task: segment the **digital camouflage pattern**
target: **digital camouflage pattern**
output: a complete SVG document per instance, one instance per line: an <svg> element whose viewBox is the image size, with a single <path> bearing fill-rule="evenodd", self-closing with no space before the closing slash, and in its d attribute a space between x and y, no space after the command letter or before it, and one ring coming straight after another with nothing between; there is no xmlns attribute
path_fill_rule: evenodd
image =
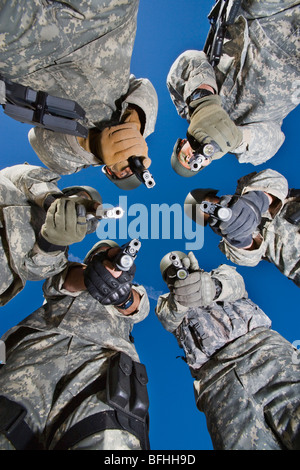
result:
<svg viewBox="0 0 300 470"><path fill-rule="evenodd" d="M42 128L34 127L29 132L29 141L31 145L40 159L47 167L62 175L74 173L90 166L98 166L103 163L95 156L81 147L76 137L70 135L52 132ZM111 120L104 119L95 125L100 129L115 124L121 121L129 103L138 105L143 111L146 119L145 126L143 133L144 139L154 131L158 105L156 93L151 83L146 79L137 79L131 74L129 82L129 88L127 94L123 96L120 111L113 117L111 114ZM109 93L109 97L114 96Z"/></svg>
<svg viewBox="0 0 300 470"><path fill-rule="evenodd" d="M60 177L51 171L40 167L24 164L6 168L0 171L0 235L0 307L8 302L23 289L27 280L37 281L52 276L65 268L67 261L66 252L55 252L51 255L40 250L36 244L36 238L45 219L46 212L42 207L42 201L48 193L61 193L56 184Z"/></svg>
<svg viewBox="0 0 300 470"><path fill-rule="evenodd" d="M271 323L269 319L248 297L242 276L232 266L222 265L210 273L211 277L221 283L222 290L213 303L206 307L183 307L173 299L172 294L167 294L160 297L156 308L156 313L164 328L173 333L176 337L179 344L184 350L187 361L191 370L196 371L217 351L235 339L260 326L269 327Z"/></svg>
<svg viewBox="0 0 300 470"><path fill-rule="evenodd" d="M0 7L0 71L5 77L38 90L44 90L53 95L77 101L86 111L88 127L95 127L101 128L118 123L129 102L140 106L146 115L146 124L143 136L147 137L154 129L158 106L156 93L151 83L145 79L137 79L130 74L130 64L136 31L136 25L139 0L75 0L69 1L35 0L21 0L15 1L5 0ZM100 163L93 155L79 147L76 137L63 135L37 128L30 132L30 140L40 159L50 168L60 174L72 173L86 166Z"/></svg>
<svg viewBox="0 0 300 470"><path fill-rule="evenodd" d="M229 344L204 365L195 376L194 388L197 407L206 414L207 426L213 441L214 448L218 450L300 450L300 412L299 403L300 381L299 357L295 348L279 334L271 329L257 328Z"/></svg>
<svg viewBox="0 0 300 470"><path fill-rule="evenodd" d="M288 183L284 176L274 170L268 169L258 173L254 172L240 179L237 187L236 194L244 194L250 191L260 190L270 194L276 198L275 202L270 206L268 211L264 213L260 224L252 236L256 240L257 248L253 250L246 250L232 246L224 237L219 246L222 252L233 262L239 265L251 266L255 266L263 259L268 261L275 265L282 273L300 287L300 268L299 264L300 250L300 234L299 225L291 223L286 219L300 209L300 195L293 197L288 197Z"/></svg>
<svg viewBox="0 0 300 470"><path fill-rule="evenodd" d="M177 339L179 346L183 348L187 364L194 379L194 391L197 406L205 415L214 450L261 450L300 449L300 412L299 405L300 377L299 362L296 349L276 332L270 329L271 321L259 307L248 298L242 278L232 267L222 265L210 274L226 288L208 307L184 308L172 300L171 294L159 297L156 313L165 328L173 333Z"/></svg>
<svg viewBox="0 0 300 470"><path fill-rule="evenodd" d="M6 363L0 370L0 392L8 398L22 403L28 409L27 423L36 433L43 445L50 449L54 447L56 443L66 430L89 415L111 409L107 404L105 389L85 399L67 418L49 442L52 426L61 411L71 399L97 378L106 373L109 357L119 351L123 351L135 361L140 361L130 336L134 324L144 319L149 314L149 302L145 289L139 285L134 287L142 297L137 313L128 316L122 315L114 306L103 306L86 291L71 293L62 288L67 269L59 275L47 280L43 286L46 303L18 325L7 332L2 338L6 344ZM76 449L106 450L136 450L141 448L137 438L125 431L106 430L89 437L76 445ZM0 449L11 449L11 444L1 435L0 440Z"/></svg>
<svg viewBox="0 0 300 470"><path fill-rule="evenodd" d="M299 56L300 44L298 31L300 18L299 0L283 0L279 2L253 0L249 2L245 0L242 3L242 11L233 25L228 28L229 40L225 42L221 59L219 65L213 69L210 65L204 53L196 50L186 51L178 57L172 66L168 75L167 84L170 94L180 116L190 121L186 99L199 85L206 84L212 86L221 97L223 107L235 123L243 132L243 142L234 152L240 163L260 164L273 157L284 141L284 135L281 129L283 119L299 104L300 94L300 77Z"/></svg>

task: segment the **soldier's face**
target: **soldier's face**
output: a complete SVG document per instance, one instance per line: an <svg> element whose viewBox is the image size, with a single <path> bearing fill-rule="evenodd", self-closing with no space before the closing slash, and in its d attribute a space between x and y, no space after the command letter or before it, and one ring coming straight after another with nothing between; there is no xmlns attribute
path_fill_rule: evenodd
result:
<svg viewBox="0 0 300 470"><path fill-rule="evenodd" d="M178 146L177 152L177 156L178 160L182 166L188 169L190 169L189 162L191 158L194 154L194 151L191 146L187 139L182 139ZM210 161L211 160L205 160L202 164L203 167L209 165Z"/></svg>
<svg viewBox="0 0 300 470"><path fill-rule="evenodd" d="M127 178L133 174L131 170L128 165L128 162L126 161L122 162L120 162L112 166L108 167L106 167L106 170L109 174L114 176L119 179Z"/></svg>
<svg viewBox="0 0 300 470"><path fill-rule="evenodd" d="M177 157L181 165L188 169L190 169L188 162L193 155L193 150L187 139L182 139L180 143L179 142Z"/></svg>
<svg viewBox="0 0 300 470"><path fill-rule="evenodd" d="M133 173L128 164L128 160L123 160L125 161L118 162L114 165L108 166L106 166L106 172L112 176L114 176L118 179L123 179L128 177L132 175ZM145 168L149 168L151 164L151 159L148 157L143 157L142 161Z"/></svg>

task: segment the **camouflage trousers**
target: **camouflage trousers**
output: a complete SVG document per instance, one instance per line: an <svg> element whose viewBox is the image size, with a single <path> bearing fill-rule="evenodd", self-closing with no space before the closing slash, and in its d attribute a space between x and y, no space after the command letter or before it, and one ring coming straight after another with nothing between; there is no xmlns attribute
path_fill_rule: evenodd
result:
<svg viewBox="0 0 300 470"><path fill-rule="evenodd" d="M15 1L3 0L0 4L0 70L6 78L17 79L37 71L51 65L54 72L58 64L68 61L62 58L115 29L135 12L139 0L73 0L67 1L45 0L19 0ZM79 56L76 63L79 67L81 57Z"/></svg>
<svg viewBox="0 0 300 470"><path fill-rule="evenodd" d="M200 370L194 383L194 387L197 406L199 410L205 413L209 431L215 450L300 450L300 361L296 351L291 344L275 331L262 328L257 328L246 335L236 340L214 355Z"/></svg>
<svg viewBox="0 0 300 470"><path fill-rule="evenodd" d="M68 408L72 399L80 394L88 385L106 374L108 357L116 352L92 343L52 330L36 330L32 328L23 327L12 330L11 335L5 340L7 348L7 364L0 366L0 395L23 406L27 412L25 421L45 450L52 450L58 442L71 427L92 415L112 410L107 403L105 381L98 387L98 391L83 399L69 414L57 428L57 421L64 408ZM125 430L119 429L106 429L81 439L67 449L72 450L141 450L140 443L137 437ZM0 432L0 450L14 450L14 445ZM0 414L0 428L2 417Z"/></svg>

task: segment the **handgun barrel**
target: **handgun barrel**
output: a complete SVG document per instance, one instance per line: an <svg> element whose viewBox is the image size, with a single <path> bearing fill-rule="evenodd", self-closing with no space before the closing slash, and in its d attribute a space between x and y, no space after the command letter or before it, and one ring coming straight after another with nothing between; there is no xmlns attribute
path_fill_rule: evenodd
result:
<svg viewBox="0 0 300 470"><path fill-rule="evenodd" d="M124 210L120 207L115 207L107 209L103 209L102 206L99 206L96 211L96 217L100 219L117 219L122 217L124 213Z"/></svg>
<svg viewBox="0 0 300 470"><path fill-rule="evenodd" d="M219 204L213 203L209 201L203 201L200 205L200 209L205 213L210 215L210 216L222 221L229 221L232 216L232 211L229 207L222 206Z"/></svg>
<svg viewBox="0 0 300 470"><path fill-rule="evenodd" d="M171 254L170 252L170 260L175 268L176 270L176 275L178 279L183 280L187 278L189 274L188 270L184 267L178 255L177 254L172 252Z"/></svg>

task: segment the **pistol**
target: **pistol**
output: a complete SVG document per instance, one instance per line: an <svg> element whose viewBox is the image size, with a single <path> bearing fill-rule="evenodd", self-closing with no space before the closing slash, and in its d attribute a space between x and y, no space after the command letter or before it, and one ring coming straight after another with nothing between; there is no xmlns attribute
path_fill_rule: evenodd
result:
<svg viewBox="0 0 300 470"><path fill-rule="evenodd" d="M176 275L178 279L183 280L187 278L189 274L188 270L184 267L179 257L176 253L172 252L171 252L169 258L170 256L170 261L171 261L176 270Z"/></svg>
<svg viewBox="0 0 300 470"><path fill-rule="evenodd" d="M199 143L194 137L187 133L187 139L193 150L193 156L189 159L188 163L192 171L199 171L203 165L204 161L208 160L211 162L213 155L221 150L218 144L213 140L209 142L205 143Z"/></svg>
<svg viewBox="0 0 300 470"><path fill-rule="evenodd" d="M98 206L98 207L94 216L98 219L100 220L103 219L118 219L122 217L124 213L124 210L120 207L119 206L108 209L103 209L102 206Z"/></svg>
<svg viewBox="0 0 300 470"><path fill-rule="evenodd" d="M232 210L229 208L217 203L213 203L208 201L203 201L200 205L200 209L205 213L210 215L212 217L221 221L229 221L232 216Z"/></svg>
<svg viewBox="0 0 300 470"><path fill-rule="evenodd" d="M136 176L147 188L151 188L155 186L155 181L153 177L147 168L143 165L142 161L142 157L134 156L133 156L128 159L129 166L131 170Z"/></svg>
<svg viewBox="0 0 300 470"><path fill-rule="evenodd" d="M121 250L112 261L112 262L116 267L117 268L122 271L127 271L130 269L134 262L141 247L141 242L137 239L133 239L121 246Z"/></svg>
<svg viewBox="0 0 300 470"><path fill-rule="evenodd" d="M219 150L219 146L213 141L209 143L203 144L203 143L199 145L198 141L197 144L198 149L194 151L193 155L190 159L188 163L192 171L199 171L203 165L204 161L208 160L211 162L213 156L215 152Z"/></svg>
<svg viewBox="0 0 300 470"><path fill-rule="evenodd" d="M208 158L196 152L195 151L193 155L188 162L189 165L191 170L195 172L200 170L202 168L203 164Z"/></svg>

